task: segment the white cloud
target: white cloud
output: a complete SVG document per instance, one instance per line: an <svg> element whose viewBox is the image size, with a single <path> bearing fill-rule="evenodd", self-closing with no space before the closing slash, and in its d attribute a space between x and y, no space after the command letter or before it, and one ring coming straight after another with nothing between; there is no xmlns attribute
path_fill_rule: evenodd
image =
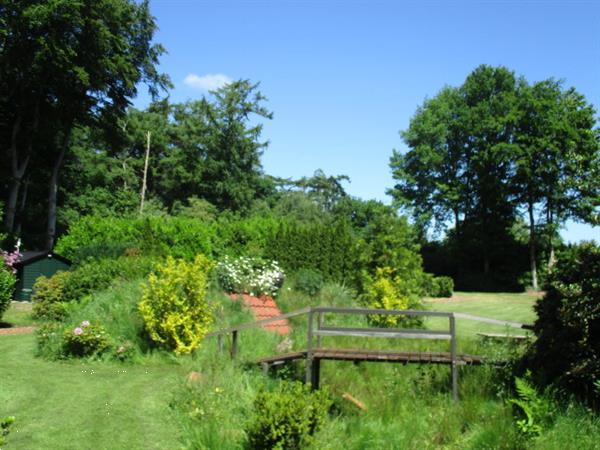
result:
<svg viewBox="0 0 600 450"><path fill-rule="evenodd" d="M188 86L196 89L207 90L215 90L228 84L232 82L232 79L227 76L223 74L208 74L203 76L199 76L195 74L188 74L184 80L184 84Z"/></svg>

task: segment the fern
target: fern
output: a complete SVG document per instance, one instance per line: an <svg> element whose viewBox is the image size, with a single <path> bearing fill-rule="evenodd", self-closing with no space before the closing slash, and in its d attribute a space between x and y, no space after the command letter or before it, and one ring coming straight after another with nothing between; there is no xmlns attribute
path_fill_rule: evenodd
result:
<svg viewBox="0 0 600 450"><path fill-rule="evenodd" d="M517 406L525 417L517 420L516 424L519 431L528 436L536 436L540 435L544 428L551 419L554 412L554 405L551 399L539 393L529 380L530 374L529 371L524 378L515 377L515 387L519 398L509 400L509 403Z"/></svg>

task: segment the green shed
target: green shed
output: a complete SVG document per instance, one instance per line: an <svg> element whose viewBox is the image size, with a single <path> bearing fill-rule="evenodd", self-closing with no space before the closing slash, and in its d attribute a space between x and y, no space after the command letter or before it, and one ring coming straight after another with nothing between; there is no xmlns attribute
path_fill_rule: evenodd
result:
<svg viewBox="0 0 600 450"><path fill-rule="evenodd" d="M14 266L17 270L17 283L15 291L15 300L30 300L33 290L33 286L36 280L40 276L50 277L59 271L66 271L70 269L71 263L69 260L59 255L47 252L31 252L23 252L19 260Z"/></svg>

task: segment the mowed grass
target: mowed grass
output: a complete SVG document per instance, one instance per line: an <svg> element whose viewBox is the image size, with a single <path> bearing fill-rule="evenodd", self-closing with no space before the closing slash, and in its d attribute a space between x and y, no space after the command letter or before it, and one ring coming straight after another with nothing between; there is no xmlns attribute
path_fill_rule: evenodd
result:
<svg viewBox="0 0 600 450"><path fill-rule="evenodd" d="M536 314L533 307L542 294L522 293L478 293L456 292L451 299L426 299L425 303L427 310L438 311L444 311L462 313L494 319L525 324L533 324L536 318ZM532 333L525 330L464 319L457 319L457 333L460 339L471 338L476 338L478 333L494 333L527 335ZM427 324L429 328L440 328L447 327L447 321L429 320Z"/></svg>
<svg viewBox="0 0 600 450"><path fill-rule="evenodd" d="M142 365L132 365L104 362L84 362L80 361L54 362L34 357L35 338L32 334L0 336L0 416L11 415L17 417L8 439L7 449L171 449L179 447L179 428L168 406L174 387L180 385L187 372L185 361L177 364L162 360L150 361Z"/></svg>
<svg viewBox="0 0 600 450"><path fill-rule="evenodd" d="M0 321L0 328L7 328L29 326L35 325L35 320L31 317L32 303L28 302L15 302L17 301L11 303L9 309L5 312Z"/></svg>

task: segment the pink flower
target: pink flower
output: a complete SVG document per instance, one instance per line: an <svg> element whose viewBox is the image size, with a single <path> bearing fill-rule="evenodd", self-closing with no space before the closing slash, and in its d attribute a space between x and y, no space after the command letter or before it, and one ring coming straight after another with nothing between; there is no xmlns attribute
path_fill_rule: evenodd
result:
<svg viewBox="0 0 600 450"><path fill-rule="evenodd" d="M73 330L73 334L78 336L83 334L83 332L82 328L78 327L77 327Z"/></svg>
<svg viewBox="0 0 600 450"><path fill-rule="evenodd" d="M86 320L84 320L81 324L80 326L83 327L88 327L90 324L90 322Z"/></svg>

